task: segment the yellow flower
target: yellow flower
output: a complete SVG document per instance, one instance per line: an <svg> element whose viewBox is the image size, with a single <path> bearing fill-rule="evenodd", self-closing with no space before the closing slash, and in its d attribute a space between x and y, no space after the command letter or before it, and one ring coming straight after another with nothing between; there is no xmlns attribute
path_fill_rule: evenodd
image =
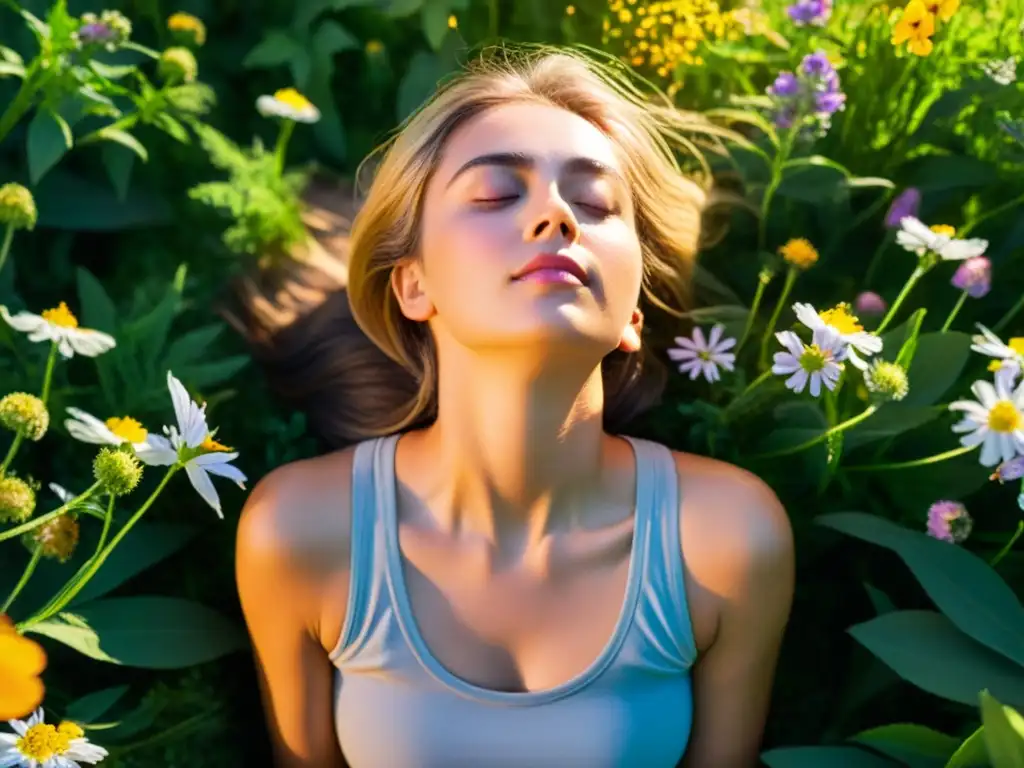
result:
<svg viewBox="0 0 1024 768"><path fill-rule="evenodd" d="M949 22L958 9L960 4L960 0L924 0L925 7L929 13L945 22Z"/></svg>
<svg viewBox="0 0 1024 768"><path fill-rule="evenodd" d="M787 263L800 269L806 269L814 265L819 260L819 255L816 249L808 240L801 238L797 238L789 241L779 249L779 253Z"/></svg>
<svg viewBox="0 0 1024 768"><path fill-rule="evenodd" d="M378 54L382 52L384 48L383 44L380 40L372 39L365 44L365 50L367 54L372 55Z"/></svg>
<svg viewBox="0 0 1024 768"><path fill-rule="evenodd" d="M933 51L933 44L931 38L935 31L935 17L930 13L922 0L910 0L894 28L891 42L895 47L907 43L908 49L912 54L919 56L927 56Z"/></svg>
<svg viewBox="0 0 1024 768"><path fill-rule="evenodd" d="M576 11L575 7L572 5L567 5L565 9L566 16L567 15L574 15Z"/></svg>
<svg viewBox="0 0 1024 768"><path fill-rule="evenodd" d="M277 90L273 95L262 95L257 99L256 106L258 112L264 116L274 116L305 123L316 123L320 117L320 112L309 100L294 88L286 88Z"/></svg>
<svg viewBox="0 0 1024 768"><path fill-rule="evenodd" d="M451 29L457 29L458 25L457 17L453 14L448 17L448 27Z"/></svg>
<svg viewBox="0 0 1024 768"><path fill-rule="evenodd" d="M202 46L206 39L206 28L202 21L196 17L190 14L182 12L176 12L167 19L167 28L172 32L190 34L196 46Z"/></svg>
<svg viewBox="0 0 1024 768"><path fill-rule="evenodd" d="M42 702L44 694L44 686L39 676L46 667L47 660L45 652L37 643L20 635L15 629L12 622L6 615L0 614L0 720L8 720L22 717L31 712Z"/></svg>

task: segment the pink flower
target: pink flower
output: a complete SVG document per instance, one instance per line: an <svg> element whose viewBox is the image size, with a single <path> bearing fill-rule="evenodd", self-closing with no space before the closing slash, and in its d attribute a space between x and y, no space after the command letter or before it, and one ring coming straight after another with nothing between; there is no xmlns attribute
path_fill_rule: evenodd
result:
<svg viewBox="0 0 1024 768"><path fill-rule="evenodd" d="M857 314L865 316L880 315L884 314L887 309L887 305L883 298L877 293L870 291L864 291L857 296L855 300L855 306Z"/></svg>
<svg viewBox="0 0 1024 768"><path fill-rule="evenodd" d="M974 256L962 261L950 282L953 286L967 293L971 298L982 298L989 292L991 285L991 262L986 256Z"/></svg>
<svg viewBox="0 0 1024 768"><path fill-rule="evenodd" d="M940 500L932 504L928 512L927 533L934 538L952 543L960 543L968 537L973 527L973 522L964 505L958 502L946 500Z"/></svg>

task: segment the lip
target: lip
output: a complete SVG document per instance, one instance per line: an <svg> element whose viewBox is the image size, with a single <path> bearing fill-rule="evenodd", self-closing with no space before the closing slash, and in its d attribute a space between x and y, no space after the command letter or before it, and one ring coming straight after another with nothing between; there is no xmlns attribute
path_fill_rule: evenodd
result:
<svg viewBox="0 0 1024 768"><path fill-rule="evenodd" d="M540 253L532 259L512 276L513 281L521 279L533 273L543 270L555 270L567 272L575 277L585 287L589 284L589 279L586 271L577 261L566 255L555 253Z"/></svg>

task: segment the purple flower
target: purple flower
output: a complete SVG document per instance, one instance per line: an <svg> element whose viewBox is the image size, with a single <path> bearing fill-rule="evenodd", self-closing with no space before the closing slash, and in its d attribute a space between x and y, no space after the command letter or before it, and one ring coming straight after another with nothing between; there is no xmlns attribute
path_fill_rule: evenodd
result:
<svg viewBox="0 0 1024 768"><path fill-rule="evenodd" d="M798 0L795 4L787 8L787 12L790 18L796 25L801 26L807 24L822 26L828 21L832 11L832 0Z"/></svg>
<svg viewBox="0 0 1024 768"><path fill-rule="evenodd" d="M777 77L774 83L768 90L768 94L780 97L788 97L797 95L800 90L800 83L796 76L791 72L782 72Z"/></svg>
<svg viewBox="0 0 1024 768"><path fill-rule="evenodd" d="M839 76L823 51L817 51L803 58L796 73L785 71L778 74L773 84L766 89L767 94L773 97L774 105L771 116L776 126L781 129L800 128L802 136L823 136L829 129L831 116L844 108L846 97L841 90Z"/></svg>
<svg viewBox="0 0 1024 768"><path fill-rule="evenodd" d="M991 289L991 262L986 256L975 256L964 260L957 269L951 281L954 287L966 292L971 298L983 298Z"/></svg>
<svg viewBox="0 0 1024 768"><path fill-rule="evenodd" d="M803 58L800 67L802 74L811 77L826 77L830 72L834 72L834 69L826 54L822 51L818 51Z"/></svg>
<svg viewBox="0 0 1024 768"><path fill-rule="evenodd" d="M106 24L99 22L95 22L82 25L78 31L78 36L81 43L85 45L94 44L104 44L111 41L116 37L116 33Z"/></svg>
<svg viewBox="0 0 1024 768"><path fill-rule="evenodd" d="M858 315L865 316L880 315L884 314L887 309L887 305L883 298L877 293L869 291L864 291L857 296L855 300L855 308Z"/></svg>
<svg viewBox="0 0 1024 768"><path fill-rule="evenodd" d="M1024 478L1024 455L1015 458L1009 461L1004 462L998 466L995 472L990 479L994 480L998 479L1002 483Z"/></svg>
<svg viewBox="0 0 1024 768"><path fill-rule="evenodd" d="M844 93L819 93L815 95L815 104L817 112L830 115L838 111L843 107L846 97Z"/></svg>
<svg viewBox="0 0 1024 768"><path fill-rule="evenodd" d="M903 217L917 217L921 202L921 195L918 189L911 187L905 190L894 199L885 217L885 227L892 229L900 229Z"/></svg>
<svg viewBox="0 0 1024 768"><path fill-rule="evenodd" d="M952 543L960 543L968 537L973 527L973 521L963 504L954 501L940 500L931 505L928 512L927 533L934 538Z"/></svg>

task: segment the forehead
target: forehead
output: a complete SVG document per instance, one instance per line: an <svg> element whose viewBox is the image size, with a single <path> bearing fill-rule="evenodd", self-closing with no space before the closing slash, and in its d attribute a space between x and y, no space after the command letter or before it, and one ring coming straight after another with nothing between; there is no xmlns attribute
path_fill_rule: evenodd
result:
<svg viewBox="0 0 1024 768"><path fill-rule="evenodd" d="M458 128L449 138L443 151L437 175L444 180L466 162L480 155L504 152L522 153L534 157L542 164L557 164L568 158L581 156L593 159L621 171L621 166L614 143L597 127L582 117L565 109L549 105L521 103L514 103L491 108L472 118Z"/></svg>

